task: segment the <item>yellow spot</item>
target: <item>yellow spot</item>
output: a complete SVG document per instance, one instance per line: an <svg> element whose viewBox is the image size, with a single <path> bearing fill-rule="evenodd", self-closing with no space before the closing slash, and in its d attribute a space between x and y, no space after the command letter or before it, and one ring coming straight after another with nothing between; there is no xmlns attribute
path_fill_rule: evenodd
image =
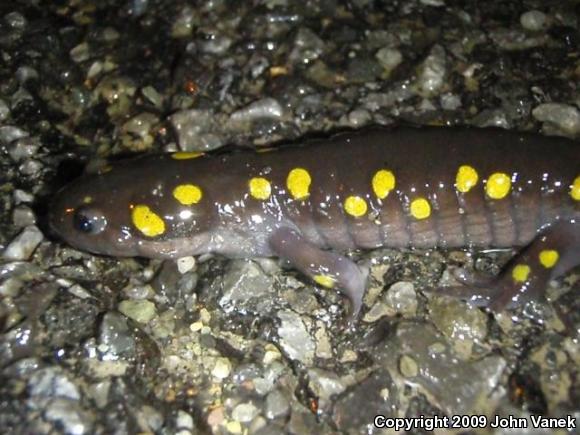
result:
<svg viewBox="0 0 580 435"><path fill-rule="evenodd" d="M315 275L313 278L314 281L321 286L327 288L331 288L333 287L335 283L335 279L330 276L326 275Z"/></svg>
<svg viewBox="0 0 580 435"><path fill-rule="evenodd" d="M456 183L455 185L458 191L462 193L467 193L473 187L477 184L479 177L477 171L472 167L467 165L463 165L459 167L456 177Z"/></svg>
<svg viewBox="0 0 580 435"><path fill-rule="evenodd" d="M253 177L249 182L249 189L251 196L257 199L264 200L268 199L271 193L271 186L270 182L266 179L261 177Z"/></svg>
<svg viewBox="0 0 580 435"><path fill-rule="evenodd" d="M202 190L198 186L191 184L184 184L176 187L173 191L173 195L181 204L186 205L190 205L198 203L201 199L203 195Z"/></svg>
<svg viewBox="0 0 580 435"><path fill-rule="evenodd" d="M372 184L373 190L375 194L379 199L383 199L387 197L391 190L395 188L396 183L394 174L391 171L382 169L382 170L377 171L372 180Z"/></svg>
<svg viewBox="0 0 580 435"><path fill-rule="evenodd" d="M413 217L420 220L427 218L431 215L431 206L427 199L423 198L417 198L412 201L410 207L410 212Z"/></svg>
<svg viewBox="0 0 580 435"><path fill-rule="evenodd" d="M176 152L171 154L171 158L178 160L193 159L201 156L205 153L201 152Z"/></svg>
<svg viewBox="0 0 580 435"><path fill-rule="evenodd" d="M364 215L367 211L367 205L366 201L362 198L358 196L348 196L344 202L344 208L347 213L355 217L360 217Z"/></svg>
<svg viewBox="0 0 580 435"><path fill-rule="evenodd" d="M156 214L146 205L137 205L133 207L131 217L132 217L132 221L136 228L148 237L154 237L163 234L165 231L165 224L161 217Z"/></svg>
<svg viewBox="0 0 580 435"><path fill-rule="evenodd" d="M494 173L488 178L487 183L485 188L488 196L493 199L501 199L505 197L509 192L511 188L511 182L510 178L507 174L503 173Z"/></svg>
<svg viewBox="0 0 580 435"><path fill-rule="evenodd" d="M512 277L515 282L519 282L521 283L526 282L531 271L530 267L528 265L522 264L518 264L513 268L512 273Z"/></svg>
<svg viewBox="0 0 580 435"><path fill-rule="evenodd" d="M294 199L303 199L309 196L309 189L311 182L311 178L309 173L306 169L300 168L295 168L290 171L287 178L287 186L291 194Z"/></svg>
<svg viewBox="0 0 580 435"><path fill-rule="evenodd" d="M580 201L580 176L579 176L577 177L576 177L572 186L571 187L570 194L573 199L577 201Z"/></svg>
<svg viewBox="0 0 580 435"><path fill-rule="evenodd" d="M542 266L548 269L552 268L558 262L559 258L559 253L555 250L542 250L539 255L539 260Z"/></svg>
<svg viewBox="0 0 580 435"><path fill-rule="evenodd" d="M90 196L85 196L83 199L83 203L86 204L91 204L93 202L93 198Z"/></svg>

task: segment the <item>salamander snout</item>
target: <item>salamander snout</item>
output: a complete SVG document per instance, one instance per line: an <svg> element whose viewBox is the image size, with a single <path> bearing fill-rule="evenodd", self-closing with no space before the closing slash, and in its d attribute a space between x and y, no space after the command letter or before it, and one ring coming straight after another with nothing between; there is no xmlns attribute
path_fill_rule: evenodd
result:
<svg viewBox="0 0 580 435"><path fill-rule="evenodd" d="M52 199L49 211L49 225L52 232L69 244L78 249L98 254L121 256L135 255L134 242L130 231L119 222L119 215L122 208L110 206L114 199L110 197L96 197L85 193L74 184L61 190Z"/></svg>

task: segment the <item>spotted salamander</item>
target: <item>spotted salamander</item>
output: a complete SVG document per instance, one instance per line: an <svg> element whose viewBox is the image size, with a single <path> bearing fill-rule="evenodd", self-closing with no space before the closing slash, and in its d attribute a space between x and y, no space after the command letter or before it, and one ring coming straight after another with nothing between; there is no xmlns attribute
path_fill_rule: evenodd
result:
<svg viewBox="0 0 580 435"><path fill-rule="evenodd" d="M542 294L549 279L579 264L580 172L578 144L567 139L493 129L394 129L373 128L264 152L247 151L211 154L184 152L144 156L116 163L96 174L88 175L59 191L51 205L50 226L71 246L98 254L158 258L174 258L211 252L233 257L275 256L284 259L321 286L340 289L351 300L351 316L359 314L366 285L367 271L340 253L355 248L400 247L523 247L492 284L493 292L482 296L474 289L473 294L496 310L519 304Z"/></svg>

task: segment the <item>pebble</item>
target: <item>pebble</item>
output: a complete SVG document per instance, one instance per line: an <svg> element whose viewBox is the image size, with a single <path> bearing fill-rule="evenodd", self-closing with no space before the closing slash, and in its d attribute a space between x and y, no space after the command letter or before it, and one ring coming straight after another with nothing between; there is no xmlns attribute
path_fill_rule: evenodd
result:
<svg viewBox="0 0 580 435"><path fill-rule="evenodd" d="M227 378L230 374L232 369L231 362L226 358L218 358L214 367L211 372L213 376L219 379L223 379Z"/></svg>
<svg viewBox="0 0 580 435"><path fill-rule="evenodd" d="M35 225L29 225L17 236L11 241L2 254L2 258L9 260L28 260L42 241L44 237L41 231Z"/></svg>
<svg viewBox="0 0 580 435"><path fill-rule="evenodd" d="M482 340L487 334L487 317L485 313L479 309L456 299L444 298L433 298L429 304L432 320L438 329L448 337L454 340Z"/></svg>
<svg viewBox="0 0 580 435"><path fill-rule="evenodd" d="M41 145L39 137L26 136L18 139L14 141L10 144L9 150L9 154L12 159L16 161L22 160L26 158L30 158L36 155Z"/></svg>
<svg viewBox="0 0 580 435"><path fill-rule="evenodd" d="M315 348L315 344L300 316L292 311L279 311L278 316L281 322L278 331L280 346L286 353L290 359L297 360L307 365L311 364L313 360Z"/></svg>
<svg viewBox="0 0 580 435"><path fill-rule="evenodd" d="M152 130L155 125L159 122L159 118L151 113L144 112L135 116L126 122L122 127L122 131L129 134L131 139L125 139L124 143L131 145L130 149L134 149L137 151L150 148L154 141L154 138ZM138 143L134 141L135 137L139 139Z"/></svg>
<svg viewBox="0 0 580 435"><path fill-rule="evenodd" d="M390 287L384 298L387 305L395 312L405 316L414 316L417 309L418 303L413 283L404 281L402 281L394 284Z"/></svg>
<svg viewBox="0 0 580 435"><path fill-rule="evenodd" d="M0 126L0 143L4 143L7 144L12 142L18 139L29 136L28 132L18 127L8 125L4 126Z"/></svg>
<svg viewBox="0 0 580 435"><path fill-rule="evenodd" d="M580 135L580 111L573 106L559 103L546 103L540 105L533 109L532 114L539 121L554 125L560 130L565 133L572 136Z"/></svg>
<svg viewBox="0 0 580 435"><path fill-rule="evenodd" d="M81 435L89 433L92 424L88 414L82 411L80 407L77 403L62 399L56 399L49 402L44 411L47 420L55 422L55 426L62 428L63 432L64 433L72 435Z"/></svg>
<svg viewBox="0 0 580 435"><path fill-rule="evenodd" d="M29 386L29 394L33 396L54 397L65 398L71 400L80 400L80 392L76 385L70 380L69 375L60 368L55 366L38 370L31 376L28 382Z"/></svg>
<svg viewBox="0 0 580 435"><path fill-rule="evenodd" d="M402 375L408 378L412 378L417 376L419 372L417 362L411 357L407 355L403 355L400 359L399 364L399 369Z"/></svg>
<svg viewBox="0 0 580 435"><path fill-rule="evenodd" d="M305 27L301 27L296 34L294 41L294 46L289 56L291 63L303 63L305 64L311 62L319 57L323 52L325 48L325 44L323 40L310 29Z"/></svg>
<svg viewBox="0 0 580 435"><path fill-rule="evenodd" d="M188 256L186 257L182 257L177 260L177 266L179 273L184 274L194 269L196 264L195 258L192 256Z"/></svg>
<svg viewBox="0 0 580 435"><path fill-rule="evenodd" d="M19 12L14 11L14 12L7 13L4 17L5 22L13 29L23 30L27 24L27 20L24 15Z"/></svg>
<svg viewBox="0 0 580 435"><path fill-rule="evenodd" d="M85 61L89 59L90 55L90 49L88 43L84 42L72 48L69 53L72 60L76 63L80 63Z"/></svg>
<svg viewBox="0 0 580 435"><path fill-rule="evenodd" d="M211 150L220 147L223 143L220 137L211 132L214 126L214 115L210 110L192 109L179 111L169 117L170 121L177 134L177 139L179 147L182 151L198 151L202 152Z"/></svg>
<svg viewBox="0 0 580 435"><path fill-rule="evenodd" d="M265 414L268 419L273 419L286 416L290 410L290 404L285 394L281 390L277 389L270 392L266 398L265 409Z"/></svg>
<svg viewBox="0 0 580 435"><path fill-rule="evenodd" d="M178 429L185 430L190 430L194 429L194 424L193 417L188 413L182 410L177 411L176 426Z"/></svg>
<svg viewBox="0 0 580 435"><path fill-rule="evenodd" d="M17 69L17 70L15 74L16 77L19 82L19 83L24 84L29 81L38 79L39 75L37 70L33 68L26 66L22 66Z"/></svg>
<svg viewBox="0 0 580 435"><path fill-rule="evenodd" d="M240 422L238 421L230 421L226 423L226 429L229 433L236 434L241 434L242 432L242 426Z"/></svg>
<svg viewBox="0 0 580 435"><path fill-rule="evenodd" d="M31 226L36 224L36 216L33 211L29 206L25 205L19 205L14 208L12 215L12 221L14 226L22 228L23 227Z"/></svg>
<svg viewBox="0 0 580 435"><path fill-rule="evenodd" d="M375 56L378 61L383 68L390 74L396 67L402 63L403 58L402 54L398 49L389 47L384 47L377 51Z"/></svg>
<svg viewBox="0 0 580 435"><path fill-rule="evenodd" d="M256 262L249 260L239 260L231 262L227 269L220 287L222 295L219 300L220 306L227 310L238 310L245 309L258 310L272 305L272 299L267 297L271 290L273 283L272 277L264 273L262 269L258 266Z"/></svg>
<svg viewBox="0 0 580 435"><path fill-rule="evenodd" d="M216 55L220 55L224 53L229 49L232 44L232 41L230 37L219 35L212 35L209 39L201 41L199 44L200 50L205 53Z"/></svg>
<svg viewBox="0 0 580 435"><path fill-rule="evenodd" d="M252 403L241 403L234 408L232 412L232 416L235 420L243 423L247 423L253 420L259 413L259 409Z"/></svg>
<svg viewBox="0 0 580 435"><path fill-rule="evenodd" d="M194 10L189 6L183 6L178 16L174 19L171 31L171 36L174 38L185 38L191 35L193 30L195 17Z"/></svg>
<svg viewBox="0 0 580 435"><path fill-rule="evenodd" d="M156 316L156 308L154 303L148 300L124 300L119 303L118 310L126 316L140 323L146 324Z"/></svg>
<svg viewBox="0 0 580 435"><path fill-rule="evenodd" d="M103 360L116 360L119 356L126 355L132 355L135 349L135 341L127 324L127 319L117 312L107 312L103 317L99 329L99 334L98 338L100 347L103 353Z"/></svg>
<svg viewBox="0 0 580 435"><path fill-rule="evenodd" d="M428 97L437 94L444 85L447 71L446 64L447 63L445 49L439 45L435 45L430 52L419 68L417 83L418 90L421 95Z"/></svg>
<svg viewBox="0 0 580 435"><path fill-rule="evenodd" d="M234 112L230 117L231 121L238 123L251 122L260 119L278 119L282 117L283 113L283 109L279 102L276 99L268 97L254 102L245 107Z"/></svg>
<svg viewBox="0 0 580 435"><path fill-rule="evenodd" d="M309 385L312 392L321 399L328 400L333 396L337 395L345 391L346 387L336 373L331 372L317 368L308 369Z"/></svg>
<svg viewBox="0 0 580 435"><path fill-rule="evenodd" d="M524 13L520 16L520 23L524 29L529 31L536 32L543 30L547 27L547 16L543 12L536 10L532 10Z"/></svg>
<svg viewBox="0 0 580 435"><path fill-rule="evenodd" d="M10 110L8 106L4 100L0 98L0 122L2 122L6 120L9 116L10 114Z"/></svg>

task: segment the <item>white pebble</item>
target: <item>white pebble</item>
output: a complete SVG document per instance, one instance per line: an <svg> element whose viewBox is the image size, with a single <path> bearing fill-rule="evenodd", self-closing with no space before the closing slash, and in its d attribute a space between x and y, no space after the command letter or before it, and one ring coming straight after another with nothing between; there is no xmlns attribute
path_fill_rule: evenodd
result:
<svg viewBox="0 0 580 435"><path fill-rule="evenodd" d="M546 28L547 22L547 16L543 12L536 10L524 12L520 17L520 23L524 29L535 32L540 31Z"/></svg>
<svg viewBox="0 0 580 435"><path fill-rule="evenodd" d="M43 239L43 235L37 227L33 225L27 227L14 239L10 243L2 254L2 257L9 260L28 260Z"/></svg>

